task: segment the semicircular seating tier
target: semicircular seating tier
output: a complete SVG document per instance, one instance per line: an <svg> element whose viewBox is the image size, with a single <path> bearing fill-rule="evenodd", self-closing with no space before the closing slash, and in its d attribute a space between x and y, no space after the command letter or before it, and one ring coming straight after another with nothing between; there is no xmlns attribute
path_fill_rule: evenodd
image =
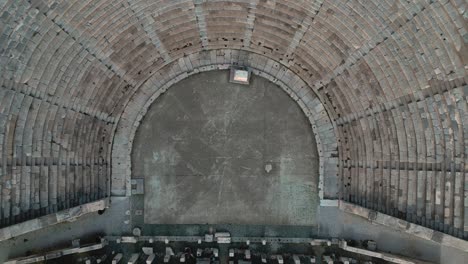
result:
<svg viewBox="0 0 468 264"><path fill-rule="evenodd" d="M260 55L291 71L319 98L332 122L337 151L335 169L339 179L339 192L334 197L463 238L468 236L468 95L466 2L457 0L373 0L369 1L311 0L212 0L71 0L67 1L41 0L6 0L0 2L0 217L2 227L110 196L113 183L128 184L112 166L114 136L130 101L143 93L145 83L159 74L176 79L181 69L191 69L187 65L218 65L230 60L226 50L245 51L246 56L238 56L231 63L249 66L263 61L252 62L253 57ZM272 65L266 62L263 66L270 73Z"/></svg>

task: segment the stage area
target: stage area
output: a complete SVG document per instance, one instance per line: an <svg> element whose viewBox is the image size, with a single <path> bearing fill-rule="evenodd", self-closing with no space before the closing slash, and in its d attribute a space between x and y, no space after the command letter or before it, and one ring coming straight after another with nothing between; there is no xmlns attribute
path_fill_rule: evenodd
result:
<svg viewBox="0 0 468 264"><path fill-rule="evenodd" d="M229 71L213 71L194 75L176 84L153 103L138 129L133 146L132 161L132 178L145 178L144 219L146 224L251 224L274 225L315 225L318 203L318 180L319 162L316 144L311 126L296 102L278 86L263 78L253 75L249 86L228 83Z"/></svg>

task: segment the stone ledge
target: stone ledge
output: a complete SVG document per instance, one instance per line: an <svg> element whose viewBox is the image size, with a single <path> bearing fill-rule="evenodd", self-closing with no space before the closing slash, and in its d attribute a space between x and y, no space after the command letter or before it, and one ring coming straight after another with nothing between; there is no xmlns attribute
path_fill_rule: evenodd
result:
<svg viewBox="0 0 468 264"><path fill-rule="evenodd" d="M347 245L346 241L342 240L339 244L339 247L346 251L354 253L384 260L393 263L405 264L409 264L428 263L428 262L419 261L410 259L395 255L387 253L372 251L360 248L349 246Z"/></svg>
<svg viewBox="0 0 468 264"><path fill-rule="evenodd" d="M320 201L320 206L323 207L338 207L339 205L339 200L323 199L321 200Z"/></svg>
<svg viewBox="0 0 468 264"><path fill-rule="evenodd" d="M22 264L33 263L48 260L59 258L63 256L74 254L83 253L87 252L102 249L109 243L105 240L101 240L101 242L97 244L86 245L82 247L73 248L69 248L48 252L41 254L18 258L9 260L3 264Z"/></svg>
<svg viewBox="0 0 468 264"><path fill-rule="evenodd" d="M367 219L372 223L383 225L420 238L438 243L442 245L458 249L468 253L468 241L463 240L428 228L408 222L404 220L365 208L357 205L342 201L339 201L339 209L344 212L359 216Z"/></svg>
<svg viewBox="0 0 468 264"><path fill-rule="evenodd" d="M83 215L105 209L109 206L108 198L85 204L62 211L27 221L0 229L0 241L8 240L8 239L22 235L31 232L36 231L49 226L64 222L72 222Z"/></svg>

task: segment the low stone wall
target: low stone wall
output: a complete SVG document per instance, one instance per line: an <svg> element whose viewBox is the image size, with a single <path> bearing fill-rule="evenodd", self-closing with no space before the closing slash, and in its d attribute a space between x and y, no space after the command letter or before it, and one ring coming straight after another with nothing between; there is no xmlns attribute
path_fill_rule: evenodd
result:
<svg viewBox="0 0 468 264"><path fill-rule="evenodd" d="M70 248L62 249L44 253L45 254L41 254L18 258L10 260L3 264L22 264L33 263L48 260L59 258L63 256L74 254L82 253L97 250L104 248L107 244L107 240L103 240L99 243L90 245L86 245L82 247Z"/></svg>
<svg viewBox="0 0 468 264"><path fill-rule="evenodd" d="M78 218L86 214L102 210L108 207L109 203L108 199L103 199L97 201L85 204L52 214L41 217L14 225L4 228L0 229L0 241L2 241L28 233L34 231L53 225L64 222L70 222L74 221Z"/></svg>
<svg viewBox="0 0 468 264"><path fill-rule="evenodd" d="M364 208L360 206L341 201L339 203L339 209L345 212L365 218L372 223L383 225L420 238L438 243L442 245L455 248L468 253L468 241L463 240L440 232L393 217L379 212Z"/></svg>
<svg viewBox="0 0 468 264"><path fill-rule="evenodd" d="M408 264L427 263L429 262L422 262L420 261L407 259L402 257L391 254L380 252L372 251L360 248L349 246L347 245L346 241L342 240L344 241L340 241L339 247L346 251L371 257L380 259L393 263Z"/></svg>

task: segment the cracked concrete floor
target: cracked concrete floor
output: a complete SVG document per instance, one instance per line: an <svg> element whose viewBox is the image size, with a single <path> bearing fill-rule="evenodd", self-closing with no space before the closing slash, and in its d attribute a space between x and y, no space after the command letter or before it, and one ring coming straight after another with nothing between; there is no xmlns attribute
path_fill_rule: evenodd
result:
<svg viewBox="0 0 468 264"><path fill-rule="evenodd" d="M132 178L145 178L145 224L194 224L198 223L227 224L314 225L318 203L318 157L316 144L311 126L301 109L281 88L261 77L253 76L249 86L228 83L228 71L214 71L197 74L177 83L155 101L144 118L136 134L132 156Z"/></svg>

